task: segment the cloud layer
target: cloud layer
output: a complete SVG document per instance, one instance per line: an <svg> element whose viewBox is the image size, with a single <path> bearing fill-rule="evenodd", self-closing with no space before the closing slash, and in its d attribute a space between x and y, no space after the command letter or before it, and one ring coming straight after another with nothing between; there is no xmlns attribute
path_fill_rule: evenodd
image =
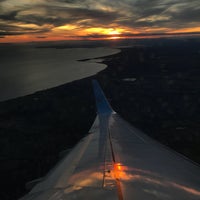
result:
<svg viewBox="0 0 200 200"><path fill-rule="evenodd" d="M193 32L200 31L199 19L200 19L200 0L114 0L97 0L41 0L0 0L0 39L8 36L27 35L31 35L37 38L45 38L49 36L59 37L59 35L67 37L87 37L91 35L92 37L112 34L115 35L120 34L126 36L136 34L153 34L173 32Z"/></svg>

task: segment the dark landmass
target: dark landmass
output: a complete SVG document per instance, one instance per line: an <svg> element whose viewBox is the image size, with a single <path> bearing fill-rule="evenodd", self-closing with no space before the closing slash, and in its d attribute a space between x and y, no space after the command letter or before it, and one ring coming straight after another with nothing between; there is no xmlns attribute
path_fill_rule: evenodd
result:
<svg viewBox="0 0 200 200"><path fill-rule="evenodd" d="M34 179L44 176L56 163L59 159L59 153L64 150L72 148L80 139L86 135L95 117L95 104L92 89L91 80L95 78L99 81L114 110L133 125L142 130L147 134L164 144L183 154L199 164L200 162L200 60L200 44L199 40L191 40L184 41L166 40L163 44L157 40L147 41L148 45L143 45L132 48L123 48L121 52L115 55L105 57L104 63L108 65L106 69L94 76L66 84L58 87L43 91L34 94L0 103L0 157L1 161L0 172L2 185L0 195L0 199L10 200L16 199L26 193L25 187L25 183ZM126 78L135 78L135 81L125 81Z"/></svg>

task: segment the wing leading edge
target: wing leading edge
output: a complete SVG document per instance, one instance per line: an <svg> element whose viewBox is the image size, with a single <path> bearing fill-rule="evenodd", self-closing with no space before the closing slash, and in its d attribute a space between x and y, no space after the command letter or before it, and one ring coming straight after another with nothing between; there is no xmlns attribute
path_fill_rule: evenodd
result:
<svg viewBox="0 0 200 200"><path fill-rule="evenodd" d="M83 139L76 146L51 172L24 197L20 200L57 200L86 199L133 200L200 200L200 167L155 141L132 126L122 119L118 114L113 111L97 81L93 81L93 85L97 109L97 116L88 136Z"/></svg>

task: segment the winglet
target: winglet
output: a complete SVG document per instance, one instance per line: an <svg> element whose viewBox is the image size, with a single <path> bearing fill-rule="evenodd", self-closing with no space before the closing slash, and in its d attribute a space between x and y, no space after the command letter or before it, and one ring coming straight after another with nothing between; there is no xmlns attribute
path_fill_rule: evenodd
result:
<svg viewBox="0 0 200 200"><path fill-rule="evenodd" d="M97 111L98 114L110 114L114 112L108 101L105 96L98 82L96 81L98 80L94 80L92 81L93 83L93 88L95 96Z"/></svg>

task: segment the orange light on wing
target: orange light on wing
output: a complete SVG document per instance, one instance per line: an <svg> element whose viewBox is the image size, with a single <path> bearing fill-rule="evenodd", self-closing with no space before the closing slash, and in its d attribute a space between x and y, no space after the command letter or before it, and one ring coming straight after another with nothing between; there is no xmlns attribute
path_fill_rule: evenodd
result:
<svg viewBox="0 0 200 200"><path fill-rule="evenodd" d="M118 164L117 167L118 170L121 170L122 169L120 164Z"/></svg>
<svg viewBox="0 0 200 200"><path fill-rule="evenodd" d="M126 168L126 167L120 163L114 163L113 169L114 177L117 179L124 179L126 176L126 172L125 174Z"/></svg>
<svg viewBox="0 0 200 200"><path fill-rule="evenodd" d="M141 183L142 182L145 184L157 187L158 186L165 188L171 188L177 190L181 190L181 191L186 193L187 194L193 195L199 197L200 197L200 190L184 185L171 181L162 179L158 174L148 171L140 169L134 168L130 168L126 166L125 166L121 163L114 163L113 171L113 175L117 182L118 185L119 183L119 181L124 181L139 182ZM153 192L151 191L143 190L146 192Z"/></svg>

